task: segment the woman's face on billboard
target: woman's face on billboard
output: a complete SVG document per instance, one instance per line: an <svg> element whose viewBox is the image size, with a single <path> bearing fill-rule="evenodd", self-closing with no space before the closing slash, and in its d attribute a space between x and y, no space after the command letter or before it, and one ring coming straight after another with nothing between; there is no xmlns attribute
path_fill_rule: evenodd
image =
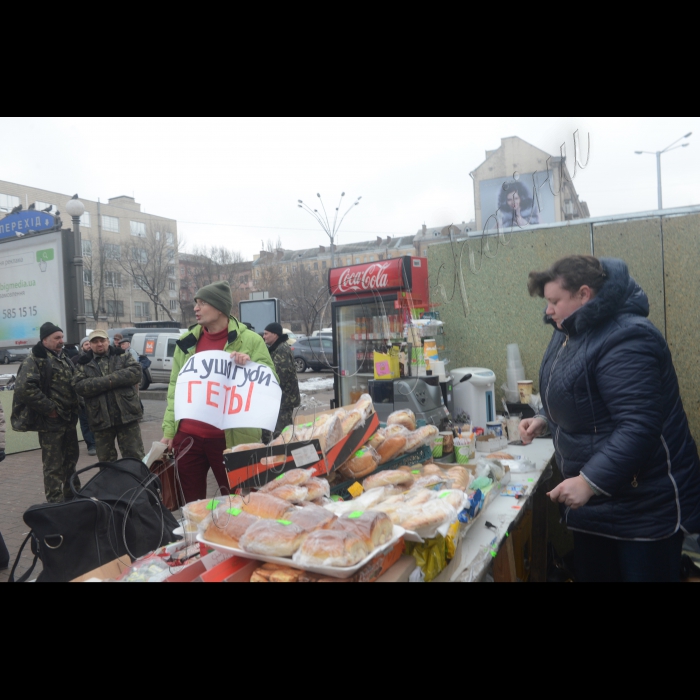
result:
<svg viewBox="0 0 700 700"><path fill-rule="evenodd" d="M521 200L520 196L517 191L509 193L507 202L510 208L514 211L519 211L521 207Z"/></svg>

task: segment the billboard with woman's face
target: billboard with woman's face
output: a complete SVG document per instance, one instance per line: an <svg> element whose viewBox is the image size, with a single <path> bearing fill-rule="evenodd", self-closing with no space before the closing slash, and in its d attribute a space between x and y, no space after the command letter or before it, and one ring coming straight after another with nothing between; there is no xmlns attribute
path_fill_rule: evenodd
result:
<svg viewBox="0 0 700 700"><path fill-rule="evenodd" d="M518 180L508 179L499 179L480 182L480 195L483 226L489 231L495 231L497 227L495 216L501 229L521 228L534 225L556 223L555 210L555 198L547 181L548 172L539 172L534 174L522 175Z"/></svg>

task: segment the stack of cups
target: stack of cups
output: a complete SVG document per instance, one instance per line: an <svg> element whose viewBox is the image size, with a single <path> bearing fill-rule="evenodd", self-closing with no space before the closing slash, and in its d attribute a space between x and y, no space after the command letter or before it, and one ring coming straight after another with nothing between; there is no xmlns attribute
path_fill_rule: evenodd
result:
<svg viewBox="0 0 700 700"><path fill-rule="evenodd" d="M522 363L519 347L517 344L507 345L507 369L509 396L510 403L516 403L520 400L518 382L525 381L526 379L525 369ZM511 398L515 400L510 401Z"/></svg>

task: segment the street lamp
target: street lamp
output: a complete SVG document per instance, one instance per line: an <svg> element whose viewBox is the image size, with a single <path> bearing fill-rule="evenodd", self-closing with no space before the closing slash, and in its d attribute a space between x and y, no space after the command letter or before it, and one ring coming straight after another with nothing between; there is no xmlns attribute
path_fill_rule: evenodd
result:
<svg viewBox="0 0 700 700"><path fill-rule="evenodd" d="M66 205L66 210L72 218L73 224L72 249L73 267L73 292L70 296L74 310L75 319L71 327L76 334L76 343L85 336L86 328L84 283L82 247L80 228L80 220L85 211L85 207L76 194Z"/></svg>
<svg viewBox="0 0 700 700"><path fill-rule="evenodd" d="M636 155L645 155L643 154L655 155L657 159L658 195L658 203L659 210L663 210L662 178L661 171L661 155L680 148L686 148L691 144L687 143L680 145L676 145L682 140L690 138L694 132L690 132L676 141L672 144L662 151L653 152L639 151L635 151Z"/></svg>

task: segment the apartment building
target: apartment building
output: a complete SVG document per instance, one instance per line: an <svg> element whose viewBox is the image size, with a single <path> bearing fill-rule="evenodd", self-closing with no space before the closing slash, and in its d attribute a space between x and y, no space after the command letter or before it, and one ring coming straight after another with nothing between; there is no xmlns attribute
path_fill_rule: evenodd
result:
<svg viewBox="0 0 700 700"><path fill-rule="evenodd" d="M181 321L179 285L178 236L176 220L145 213L133 197L122 196L109 199L106 203L80 198L87 209L80 222L84 262L84 281L86 312L89 327L127 327L139 322L162 320ZM0 219L20 204L27 210L33 204L38 211L52 207L52 213L60 212L64 227L69 228L72 222L64 207L73 196L0 180Z"/></svg>

